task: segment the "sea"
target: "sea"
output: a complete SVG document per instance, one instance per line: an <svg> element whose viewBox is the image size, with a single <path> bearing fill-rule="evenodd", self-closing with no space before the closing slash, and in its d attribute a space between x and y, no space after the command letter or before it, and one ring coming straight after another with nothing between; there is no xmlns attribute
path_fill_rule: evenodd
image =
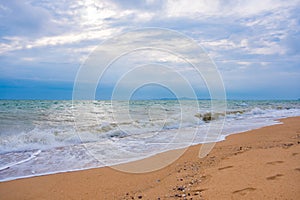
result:
<svg viewBox="0 0 300 200"><path fill-rule="evenodd" d="M187 147L196 144L221 141L229 135L280 123L279 119L289 117L300 116L300 101L264 100L266 101L227 100L227 109L221 112L211 109L211 100L142 100L122 101L54 100L0 100L0 182L28 177L107 166L119 164L141 159L169 150ZM211 134L210 127L215 123L219 124L217 134Z"/></svg>

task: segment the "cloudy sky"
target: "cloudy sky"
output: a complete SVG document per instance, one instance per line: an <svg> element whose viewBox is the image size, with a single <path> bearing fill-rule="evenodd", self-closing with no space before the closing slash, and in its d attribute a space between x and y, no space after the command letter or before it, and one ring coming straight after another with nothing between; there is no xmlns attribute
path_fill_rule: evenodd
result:
<svg viewBox="0 0 300 200"><path fill-rule="evenodd" d="M191 38L198 44L202 46L215 63L223 79L228 99L300 99L300 1L254 0L249 1L201 0L192 2L181 0L131 0L127 1L117 0L11 0L0 2L0 99L72 99L72 88L77 73L81 65L95 48L105 40L116 37L122 33L140 28L151 27L165 28L175 30ZM158 96L153 90L149 90L150 97ZM102 90L110 90L113 85L106 85Z"/></svg>

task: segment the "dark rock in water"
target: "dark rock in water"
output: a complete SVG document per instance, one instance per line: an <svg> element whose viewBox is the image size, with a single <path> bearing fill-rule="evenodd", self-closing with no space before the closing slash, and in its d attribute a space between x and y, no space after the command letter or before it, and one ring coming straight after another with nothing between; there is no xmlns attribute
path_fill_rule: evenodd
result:
<svg viewBox="0 0 300 200"><path fill-rule="evenodd" d="M206 122L213 120L213 118L211 113L205 113L202 118L203 121Z"/></svg>
<svg viewBox="0 0 300 200"><path fill-rule="evenodd" d="M218 119L221 117L224 117L225 115L225 113L213 113L213 114L209 112L207 113L206 113L202 116L202 120L205 122L207 122Z"/></svg>

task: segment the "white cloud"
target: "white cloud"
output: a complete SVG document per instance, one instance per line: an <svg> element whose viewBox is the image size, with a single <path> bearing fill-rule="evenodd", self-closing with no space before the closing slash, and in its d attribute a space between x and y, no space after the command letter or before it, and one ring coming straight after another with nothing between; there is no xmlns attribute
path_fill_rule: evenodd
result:
<svg viewBox="0 0 300 200"><path fill-rule="evenodd" d="M240 0L236 1L218 0L211 1L209 0L203 0L195 1L192 3L188 1L184 0L168 0L165 6L165 10L168 17L175 17L184 16L190 18L199 17L199 20L201 20L201 17L226 17L230 16L236 18L244 17L248 17L260 14L266 12L272 12L277 9L283 9L287 7L291 7L297 5L300 1L291 1L269 0L263 0L265 1L257 0L246 1Z"/></svg>
<svg viewBox="0 0 300 200"><path fill-rule="evenodd" d="M40 48L40 47L64 45L74 44L79 43L83 41L95 40L99 42L104 40L108 38L114 34L116 34L121 30L116 28L117 29L108 29L89 31L78 33L69 33L64 35L52 36L38 38L34 40L35 39L30 39L23 37L4 37L2 38L10 42L0 44L0 55L2 52L2 54L10 51L14 51L24 49Z"/></svg>
<svg viewBox="0 0 300 200"><path fill-rule="evenodd" d="M219 10L219 2L217 1L193 1L193 4L189 1L181 0L168 0L166 5L165 6L166 13L168 17L174 17L185 16L192 17L196 15L202 15L207 16L216 14Z"/></svg>
<svg viewBox="0 0 300 200"><path fill-rule="evenodd" d="M226 50L235 49L239 47L240 47L240 45L235 43L234 42L227 39L219 39L221 40L207 41L202 41L201 44L205 46L207 48L217 51L222 50Z"/></svg>

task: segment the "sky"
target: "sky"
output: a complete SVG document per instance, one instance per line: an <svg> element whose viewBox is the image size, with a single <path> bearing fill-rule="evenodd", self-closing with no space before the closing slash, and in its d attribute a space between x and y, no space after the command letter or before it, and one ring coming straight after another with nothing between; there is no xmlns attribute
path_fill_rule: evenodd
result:
<svg viewBox="0 0 300 200"><path fill-rule="evenodd" d="M300 99L300 1L254 0L246 1L238 0L234 1L220 0L201 0L192 2L181 0L130 0L126 1L118 0L10 0L0 2L0 99L71 99L73 87L77 73L95 49L105 41L118 37L122 33L142 28L151 27L174 30L190 38L202 47L215 64L223 80L228 99ZM160 87L156 85L151 88L147 84L144 91L140 88L135 95L139 98L164 98L173 93L166 87ZM183 72L190 79L197 96L202 99L209 97L204 81L193 77L193 73ZM114 86L113 82L108 81L103 84L99 83L96 98L109 99ZM121 65L106 75L105 80L112 80L127 66ZM137 52L134 56L144 60L151 55L153 60L159 57L148 52ZM150 75L157 76L152 72L139 74L140 80ZM168 65L177 65L176 58L168 60ZM168 59L170 55L159 53L160 59ZM129 61L132 55L123 60ZM129 62L118 62L124 65ZM161 75L161 79L167 78ZM181 70L186 71L183 66Z"/></svg>

